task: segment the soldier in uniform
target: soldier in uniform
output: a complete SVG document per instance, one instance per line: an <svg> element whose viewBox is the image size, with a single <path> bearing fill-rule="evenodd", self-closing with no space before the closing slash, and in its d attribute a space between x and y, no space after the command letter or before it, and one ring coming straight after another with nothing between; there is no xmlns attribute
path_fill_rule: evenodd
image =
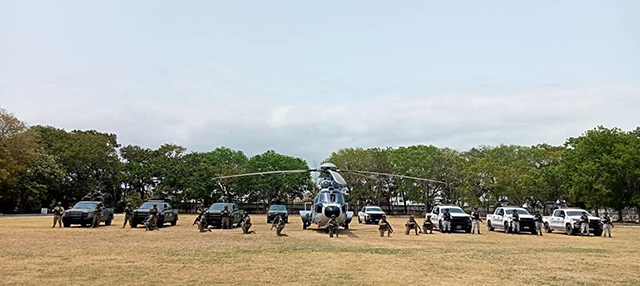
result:
<svg viewBox="0 0 640 286"><path fill-rule="evenodd" d="M536 230L537 231L535 232L541 236L543 236L542 227L542 223L543 219L541 214L540 211L536 211L534 218L533 218Z"/></svg>
<svg viewBox="0 0 640 286"><path fill-rule="evenodd" d="M149 212L149 214L145 222L145 226L147 231L154 230L159 230L157 223L158 212L157 205L155 204L154 203L152 208Z"/></svg>
<svg viewBox="0 0 640 286"><path fill-rule="evenodd" d="M53 208L53 212L52 210L54 216L53 223L53 227L54 229L57 223L61 229L62 225L62 216L64 213L64 209L61 202L58 202L57 206Z"/></svg>
<svg viewBox="0 0 640 286"><path fill-rule="evenodd" d="M124 218L124 223L122 228L125 228L128 222L131 228L132 226L132 218L133 212L131 207L129 203L127 203L125 208L123 212L124 212L125 217Z"/></svg>
<svg viewBox="0 0 640 286"><path fill-rule="evenodd" d="M199 231L202 232L211 231L208 227L206 217L206 211L208 211L204 208L200 208L200 212L198 217L197 220Z"/></svg>
<svg viewBox="0 0 640 286"><path fill-rule="evenodd" d="M250 234L255 233L255 231L251 231L248 229L250 229L252 225L250 216L249 216L247 211L244 211L242 219L242 228L243 234Z"/></svg>
<svg viewBox="0 0 640 286"><path fill-rule="evenodd" d="M93 218L92 227L95 228L99 227L101 214L102 212L102 207L98 204L95 209L93 214Z"/></svg>
<svg viewBox="0 0 640 286"><path fill-rule="evenodd" d="M428 230L430 235L431 234L433 233L433 223L431 221L431 215L429 214L427 214L425 221L423 225L425 227L424 231L425 235L427 233L426 231Z"/></svg>
<svg viewBox="0 0 640 286"><path fill-rule="evenodd" d="M198 215L194 221L192 225L192 226L200 223L202 218L204 217L204 214L207 210L204 205L205 204L201 204L198 208L197 211Z"/></svg>
<svg viewBox="0 0 640 286"><path fill-rule="evenodd" d="M221 212L222 226L223 229L229 229L230 227L230 222L229 224L230 218L230 212L227 205L226 204Z"/></svg>
<svg viewBox="0 0 640 286"><path fill-rule="evenodd" d="M276 232L277 236L287 236L286 234L282 234L282 230L283 230L285 226L285 222L283 218L282 219L281 214L278 214L274 219L271 229L274 229L272 228L276 227Z"/></svg>
<svg viewBox="0 0 640 286"><path fill-rule="evenodd" d="M331 218L328 223L328 229L330 237L333 237L335 232L336 237L339 237L339 225L335 215L332 215Z"/></svg>
<svg viewBox="0 0 640 286"><path fill-rule="evenodd" d="M512 230L513 234L519 233L520 229L520 219L516 209L513 210L512 219Z"/></svg>
<svg viewBox="0 0 640 286"><path fill-rule="evenodd" d="M583 211L579 220L580 224L581 234L583 237L586 233L586 236L589 236L589 220L586 212Z"/></svg>
<svg viewBox="0 0 640 286"><path fill-rule="evenodd" d="M611 230L614 226L612 222L612 220L607 211L605 211L604 215L602 218L603 228L603 232L602 236L605 237L606 237L607 232L610 238L611 236Z"/></svg>
<svg viewBox="0 0 640 286"><path fill-rule="evenodd" d="M444 233L451 233L451 223L452 217L448 208L447 208L443 214L443 228L441 231Z"/></svg>
<svg viewBox="0 0 640 286"><path fill-rule="evenodd" d="M480 212L479 212L477 207L474 207L474 208L471 214L472 224L472 229L471 233L474 234L477 228L477 233L480 234L480 225L482 222L481 218L480 217Z"/></svg>
<svg viewBox="0 0 640 286"><path fill-rule="evenodd" d="M419 235L418 228L419 227L414 217L414 215L410 215L410 216L405 225L405 235L408 235L412 229L415 230L415 235Z"/></svg>
<svg viewBox="0 0 640 286"><path fill-rule="evenodd" d="M387 220L386 215L382 215L382 217L380 221L379 222L379 227L380 237L384 237L384 233L387 232L389 238L391 235L391 234L393 231L390 224L389 224Z"/></svg>

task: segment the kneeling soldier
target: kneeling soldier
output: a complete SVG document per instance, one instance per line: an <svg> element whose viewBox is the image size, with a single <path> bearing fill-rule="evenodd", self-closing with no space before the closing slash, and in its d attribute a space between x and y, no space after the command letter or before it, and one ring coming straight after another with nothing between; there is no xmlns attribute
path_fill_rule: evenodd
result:
<svg viewBox="0 0 640 286"><path fill-rule="evenodd" d="M334 237L333 236L335 232L336 237L339 237L339 225L335 215L332 215L331 218L328 223L328 229L330 237Z"/></svg>
<svg viewBox="0 0 640 286"><path fill-rule="evenodd" d="M247 211L244 211L243 216L241 221L242 223L242 228L243 234L251 234L256 232L254 231L249 231L249 230L251 227L252 226L251 219L249 216Z"/></svg>
<svg viewBox="0 0 640 286"><path fill-rule="evenodd" d="M197 219L198 227L200 232L207 232L207 231L211 232L211 231L208 227L208 225L206 217L206 212L207 210L201 207L199 215Z"/></svg>
<svg viewBox="0 0 640 286"><path fill-rule="evenodd" d="M282 234L282 230L283 230L285 226L285 222L283 218L282 218L280 214L278 214L274 219L271 229L274 229L272 228L276 227L276 232L277 236L287 236L286 234Z"/></svg>
<svg viewBox="0 0 640 286"><path fill-rule="evenodd" d="M611 236L611 231L614 226L612 222L611 218L606 210L602 219L603 227L603 232L602 236L605 237L606 237L607 232L610 238Z"/></svg>
<svg viewBox="0 0 640 286"><path fill-rule="evenodd" d="M384 233L387 232L388 236L389 237L390 237L393 230L390 224L387 222L386 215L383 215L380 221L379 222L379 227L380 237L384 237Z"/></svg>
<svg viewBox="0 0 640 286"><path fill-rule="evenodd" d="M410 215L410 216L406 224L405 225L405 235L408 235L412 229L415 230L415 235L419 235L418 229L419 227L413 215Z"/></svg>
<svg viewBox="0 0 640 286"><path fill-rule="evenodd" d="M433 233L433 224L431 221L431 215L429 214L427 214L426 218L423 224L424 228L424 232L425 234L427 233L426 231L428 230L430 235L431 234Z"/></svg>

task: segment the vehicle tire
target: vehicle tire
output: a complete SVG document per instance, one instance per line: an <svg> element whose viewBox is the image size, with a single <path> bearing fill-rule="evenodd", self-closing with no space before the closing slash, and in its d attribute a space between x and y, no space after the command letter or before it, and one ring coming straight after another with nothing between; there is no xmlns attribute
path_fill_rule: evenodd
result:
<svg viewBox="0 0 640 286"><path fill-rule="evenodd" d="M594 232L594 236L602 236L603 232L599 231L601 232Z"/></svg>
<svg viewBox="0 0 640 286"><path fill-rule="evenodd" d="M162 228L164 223L164 218L162 219L158 219L157 222L157 226L158 228Z"/></svg>
<svg viewBox="0 0 640 286"><path fill-rule="evenodd" d="M465 231L467 233L471 233L471 228L466 228Z"/></svg>
<svg viewBox="0 0 640 286"><path fill-rule="evenodd" d="M113 216L110 216L108 220L106 221L105 222L105 226L110 226L112 224Z"/></svg>
<svg viewBox="0 0 640 286"><path fill-rule="evenodd" d="M136 223L131 223L131 228L136 228L138 224Z"/></svg>
<svg viewBox="0 0 640 286"><path fill-rule="evenodd" d="M511 230L509 225L506 221L504 224L504 232L507 233L511 233Z"/></svg>
<svg viewBox="0 0 640 286"><path fill-rule="evenodd" d="M565 233L568 235L573 235L574 233L572 226L569 224L567 224L565 228Z"/></svg>
<svg viewBox="0 0 640 286"><path fill-rule="evenodd" d="M66 222L64 223L63 224L65 228L72 226L71 225L71 224Z"/></svg>
<svg viewBox="0 0 640 286"><path fill-rule="evenodd" d="M303 221L303 229L307 229L307 225L308 226L306 222Z"/></svg>
<svg viewBox="0 0 640 286"><path fill-rule="evenodd" d="M344 227L345 230L348 230L349 228L349 224L345 224Z"/></svg>
<svg viewBox="0 0 640 286"><path fill-rule="evenodd" d="M495 229L492 225L490 220L487 221L487 226L489 231L494 231Z"/></svg>
<svg viewBox="0 0 640 286"><path fill-rule="evenodd" d="M176 226L178 219L177 215L176 217L171 223L172 226Z"/></svg>
<svg viewBox="0 0 640 286"><path fill-rule="evenodd" d="M87 227L87 224L83 223L82 222L81 227Z"/></svg>
<svg viewBox="0 0 640 286"><path fill-rule="evenodd" d="M550 228L549 224L545 222L544 225L544 227L547 233L550 233L554 230Z"/></svg>
<svg viewBox="0 0 640 286"><path fill-rule="evenodd" d="M538 234L535 229L535 227L532 231L531 229L531 234L533 235L537 235Z"/></svg>

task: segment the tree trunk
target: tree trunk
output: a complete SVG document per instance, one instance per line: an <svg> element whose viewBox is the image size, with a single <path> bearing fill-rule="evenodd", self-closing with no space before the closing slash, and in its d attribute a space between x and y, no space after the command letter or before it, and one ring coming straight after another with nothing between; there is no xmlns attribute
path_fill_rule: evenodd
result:
<svg viewBox="0 0 640 286"><path fill-rule="evenodd" d="M618 209L618 222L622 222L623 220L622 213L622 209Z"/></svg>
<svg viewBox="0 0 640 286"><path fill-rule="evenodd" d="M406 193L405 191L401 191L404 205L404 213L407 214L408 212L406 198Z"/></svg>

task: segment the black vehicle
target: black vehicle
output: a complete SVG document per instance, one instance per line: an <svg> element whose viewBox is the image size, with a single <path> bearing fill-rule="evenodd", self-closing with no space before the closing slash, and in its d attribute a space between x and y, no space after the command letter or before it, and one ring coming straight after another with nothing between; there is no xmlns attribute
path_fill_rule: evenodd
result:
<svg viewBox="0 0 640 286"><path fill-rule="evenodd" d="M163 200L151 200L144 203L139 207L133 211L133 214L131 226L135 228L139 224L143 224L149 214L149 212L153 207L155 203L159 212L157 223L157 227L162 227L165 223L169 222L173 226L177 225L178 217L178 211L173 209L172 208L169 203Z"/></svg>
<svg viewBox="0 0 640 286"><path fill-rule="evenodd" d="M282 217L285 221L285 223L288 223L288 212L285 204L283 203L275 203L271 204L268 210L267 219L267 223L272 223L277 215L281 215Z"/></svg>
<svg viewBox="0 0 640 286"><path fill-rule="evenodd" d="M111 225L114 215L114 208L105 208L103 202L99 201L82 201L77 203L70 209L66 210L63 214L62 220L65 227L69 227L73 224L79 224L83 226L91 225L93 221L93 214L96 206L100 206L102 208L102 212L100 218L100 222L104 222L106 226Z"/></svg>
<svg viewBox="0 0 640 286"><path fill-rule="evenodd" d="M222 221L221 212L224 208L224 206L228 206L230 214L230 221L231 227L240 226L243 213L237 205L233 203L214 203L209 208L206 213L206 217L207 225L219 228L222 227Z"/></svg>

